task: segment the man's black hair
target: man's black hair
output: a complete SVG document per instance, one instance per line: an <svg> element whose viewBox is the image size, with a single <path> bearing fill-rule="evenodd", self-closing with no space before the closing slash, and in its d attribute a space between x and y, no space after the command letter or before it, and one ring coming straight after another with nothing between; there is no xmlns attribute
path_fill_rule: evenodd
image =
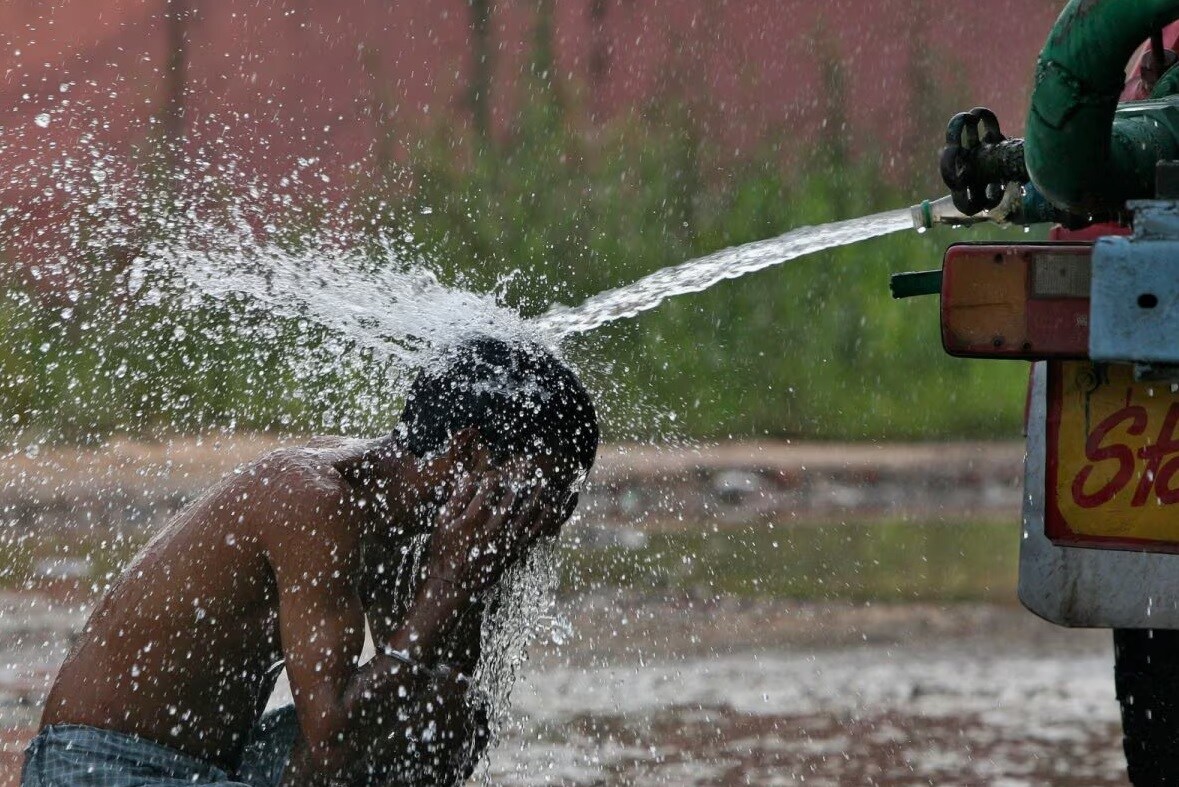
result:
<svg viewBox="0 0 1179 787"><path fill-rule="evenodd" d="M599 436L596 413L590 397L573 371L546 349L531 343L510 343L484 336L463 342L447 352L440 363L422 372L411 385L400 422L408 449L420 457L443 449L452 435L465 428L475 427L496 462L511 456L546 454L575 461L579 469L587 472L594 462Z"/></svg>

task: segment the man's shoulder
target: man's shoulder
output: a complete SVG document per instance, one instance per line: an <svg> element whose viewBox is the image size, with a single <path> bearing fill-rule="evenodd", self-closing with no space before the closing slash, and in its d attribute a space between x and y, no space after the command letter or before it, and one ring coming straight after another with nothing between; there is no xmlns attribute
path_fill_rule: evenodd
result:
<svg viewBox="0 0 1179 787"><path fill-rule="evenodd" d="M272 450L239 469L236 473L245 481L258 479L268 484L278 482L301 484L311 482L326 491L336 491L344 481L340 468L362 457L380 441L330 436L312 437L305 445L283 447Z"/></svg>
<svg viewBox="0 0 1179 787"><path fill-rule="evenodd" d="M261 526L283 532L314 531L342 536L362 519L362 509L356 506L356 492L340 471L337 454L312 447L288 447L271 451L240 470L238 484L248 489Z"/></svg>
<svg viewBox="0 0 1179 787"><path fill-rule="evenodd" d="M338 468L332 451L308 446L276 449L261 457L240 471L244 487L252 499L250 508L253 528L266 560L278 576L303 578L335 572L351 573L355 569L366 521L366 513L355 490Z"/></svg>
<svg viewBox="0 0 1179 787"><path fill-rule="evenodd" d="M315 453L335 460L339 458L348 458L362 455L380 443L381 439L373 439L355 438L335 435L312 436L301 450Z"/></svg>

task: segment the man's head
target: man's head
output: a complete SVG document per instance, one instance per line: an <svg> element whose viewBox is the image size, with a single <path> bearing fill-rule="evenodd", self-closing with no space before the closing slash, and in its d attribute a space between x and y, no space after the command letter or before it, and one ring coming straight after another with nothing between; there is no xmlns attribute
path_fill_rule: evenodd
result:
<svg viewBox="0 0 1179 787"><path fill-rule="evenodd" d="M438 364L422 372L410 388L402 416L401 429L405 447L418 458L426 458L449 448L453 437L473 430L495 466L508 462L522 463L545 474L547 482L568 488L587 474L595 458L599 436L596 413L589 396L572 370L549 352L536 344L514 343L483 337L466 341L447 352Z"/></svg>

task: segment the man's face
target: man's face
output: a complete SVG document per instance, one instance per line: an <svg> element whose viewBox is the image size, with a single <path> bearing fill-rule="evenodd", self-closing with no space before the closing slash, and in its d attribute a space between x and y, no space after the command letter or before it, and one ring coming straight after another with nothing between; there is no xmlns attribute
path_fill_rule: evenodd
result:
<svg viewBox="0 0 1179 787"><path fill-rule="evenodd" d="M501 462L493 462L489 453L476 436L459 434L446 450L420 462L416 484L420 499L414 507L418 514L417 519L423 529L428 530L442 505L448 498L452 490L470 474L479 474L499 470L505 477L505 482L517 490L519 499L525 498L539 484L541 488L541 505L545 508L542 536L549 537L558 535L562 525L572 514L577 505L578 495L584 485L586 474L571 461L539 453L531 455L514 455Z"/></svg>
<svg viewBox="0 0 1179 787"><path fill-rule="evenodd" d="M541 487L541 504L545 510L546 524L540 534L544 537L554 537L559 534L561 526L570 518L576 507L579 495L585 485L586 473L573 462L565 458L559 459L543 454L531 456L513 456L499 466L508 474L510 481L519 485L522 494L526 494L538 483Z"/></svg>

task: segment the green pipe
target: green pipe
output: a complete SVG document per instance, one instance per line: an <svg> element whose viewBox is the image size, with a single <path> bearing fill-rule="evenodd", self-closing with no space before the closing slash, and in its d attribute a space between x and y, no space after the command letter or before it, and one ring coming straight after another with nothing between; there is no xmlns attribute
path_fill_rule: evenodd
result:
<svg viewBox="0 0 1179 787"><path fill-rule="evenodd" d="M1026 132L1026 159L1029 175L1040 192L1057 208L1079 214L1121 210L1126 200L1153 197L1155 166L1159 160L1179 158L1179 116L1159 122L1154 112L1132 112L1114 119L1129 57L1152 33L1179 18L1179 0L1071 0L1060 16L1039 59ZM1175 116L1179 110L1161 106L1158 111Z"/></svg>

